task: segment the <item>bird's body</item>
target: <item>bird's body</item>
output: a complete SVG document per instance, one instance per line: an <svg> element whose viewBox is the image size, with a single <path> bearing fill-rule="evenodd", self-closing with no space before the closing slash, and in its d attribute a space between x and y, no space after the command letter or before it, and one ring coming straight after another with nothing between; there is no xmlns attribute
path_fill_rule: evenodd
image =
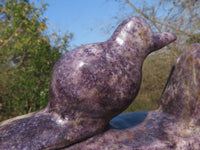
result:
<svg viewBox="0 0 200 150"><path fill-rule="evenodd" d="M49 108L54 110L54 106L60 102L65 104L59 106L58 113L63 114L64 119L71 112L67 113L65 108L71 106L73 107L75 103L75 105L81 108L74 108L78 111L83 111L87 117L87 113L96 117L104 116L104 118L108 117L108 112L113 115L117 114L128 106L135 97L139 89L141 80L141 71L143 60L144 58L136 54L131 55L131 50L121 50L120 46L116 46L114 47L112 42L105 42L101 43L93 44L81 47L75 50L70 52L62 57L57 63L54 70L52 78L51 87L53 101L50 100L50 106L53 105ZM74 110L70 107L69 111Z"/></svg>

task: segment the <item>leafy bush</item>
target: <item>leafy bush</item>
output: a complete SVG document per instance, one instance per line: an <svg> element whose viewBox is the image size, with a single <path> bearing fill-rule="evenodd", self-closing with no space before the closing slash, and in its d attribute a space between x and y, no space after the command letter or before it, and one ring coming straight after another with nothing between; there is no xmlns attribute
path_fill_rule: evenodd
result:
<svg viewBox="0 0 200 150"><path fill-rule="evenodd" d="M45 10L48 4L41 4L41 8L37 8L34 3L30 4L28 0L7 0L0 2L0 49L0 89L1 87L0 96L0 120L6 119L12 117L19 115L25 114L45 107L47 103L49 96L49 87L50 77L53 66L63 52L67 52L69 46L69 42L73 34L67 33L62 37L54 36L57 35L53 32L54 42L50 35L45 34L47 27L47 22L45 17L42 17ZM54 46L51 45L55 42Z"/></svg>

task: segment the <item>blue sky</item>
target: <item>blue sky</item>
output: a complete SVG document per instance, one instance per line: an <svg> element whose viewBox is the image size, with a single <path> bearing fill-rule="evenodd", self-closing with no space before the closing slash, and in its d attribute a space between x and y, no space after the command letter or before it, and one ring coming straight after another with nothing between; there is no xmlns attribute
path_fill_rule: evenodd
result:
<svg viewBox="0 0 200 150"><path fill-rule="evenodd" d="M44 15L47 17L47 21L53 25L49 26L48 32L52 32L53 30L57 32L60 30L62 34L68 31L69 32L73 33L74 37L71 43L71 49L82 44L86 45L85 44L104 41L110 37L112 33L117 27L120 22L119 19L123 20L127 18L137 14L133 14L133 10L128 4L124 5L125 0L120 0L123 2L116 2L116 0L43 0L43 3L48 3L49 5ZM132 3L138 8L142 7L144 0L131 0ZM153 4L158 0L150 1L147 0L146 3ZM35 2L37 4L39 0L31 0L31 2Z"/></svg>
<svg viewBox="0 0 200 150"><path fill-rule="evenodd" d="M52 25L48 29L50 33L55 27L55 31L61 31L61 34L67 31L73 33L74 37L71 43L71 47L73 48L82 44L86 44L91 43L104 41L108 39L111 35L114 29L118 25L113 17L118 16L123 17L127 13L131 13L132 9L128 6L123 7L119 3L112 0L43 0L44 3L50 3L44 15ZM37 0L30 0L32 1L37 3ZM111 26L115 27L110 31ZM109 29L108 32L104 30Z"/></svg>

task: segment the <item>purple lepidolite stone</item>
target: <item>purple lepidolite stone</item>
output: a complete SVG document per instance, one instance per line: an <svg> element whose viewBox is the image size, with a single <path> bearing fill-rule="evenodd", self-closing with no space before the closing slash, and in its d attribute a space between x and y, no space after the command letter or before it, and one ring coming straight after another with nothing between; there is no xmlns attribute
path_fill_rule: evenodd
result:
<svg viewBox="0 0 200 150"><path fill-rule="evenodd" d="M104 131L109 122L109 120L126 109L136 96L139 90L141 82L142 70L142 65L144 60L148 54L176 40L176 35L169 33L154 33L145 20L139 17L133 17L121 23L115 31L110 39L105 42L90 44L77 48L62 56L55 65L52 75L50 89L50 99L47 107L41 111L16 118L0 123L0 149L7 149L11 147L14 149L50 149L68 146L81 141L98 133Z"/></svg>
<svg viewBox="0 0 200 150"><path fill-rule="evenodd" d="M186 50L182 53L173 67L172 71L165 89L162 95L161 100L161 104L158 110L154 111L149 111L147 116L144 121L140 124L126 129L110 129L105 132L95 136L81 143L76 144L64 150L77 150L81 148L81 150L103 150L107 149L112 150L200 150L200 44L193 44ZM137 115L141 115L141 111L140 113Z"/></svg>

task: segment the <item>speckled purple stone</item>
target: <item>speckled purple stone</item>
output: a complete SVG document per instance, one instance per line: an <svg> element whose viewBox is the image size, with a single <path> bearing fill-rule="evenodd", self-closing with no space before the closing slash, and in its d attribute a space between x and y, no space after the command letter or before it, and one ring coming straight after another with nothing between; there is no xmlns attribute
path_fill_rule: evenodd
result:
<svg viewBox="0 0 200 150"><path fill-rule="evenodd" d="M172 70L171 75L164 91L161 100L161 105L159 109L155 111L150 111L145 119L142 123L137 126L131 128L119 130L115 129L111 129L103 133L93 137L81 143L76 144L64 150L103 150L107 149L112 150L200 150L200 44L192 44L188 49L183 52L177 60Z"/></svg>
<svg viewBox="0 0 200 150"><path fill-rule="evenodd" d="M123 111L135 98L139 90L141 82L142 70L142 65L144 60L148 54L176 40L176 35L169 33L153 33L146 21L139 17L133 17L124 21L116 30L110 39L105 42L86 45L71 51L61 57L59 61L55 64L52 76L50 88L50 99L47 107L41 111L8 120L0 123L0 149L32 149L36 150L41 149L50 149L68 146L81 141L98 133L104 131L109 122L109 120Z"/></svg>

